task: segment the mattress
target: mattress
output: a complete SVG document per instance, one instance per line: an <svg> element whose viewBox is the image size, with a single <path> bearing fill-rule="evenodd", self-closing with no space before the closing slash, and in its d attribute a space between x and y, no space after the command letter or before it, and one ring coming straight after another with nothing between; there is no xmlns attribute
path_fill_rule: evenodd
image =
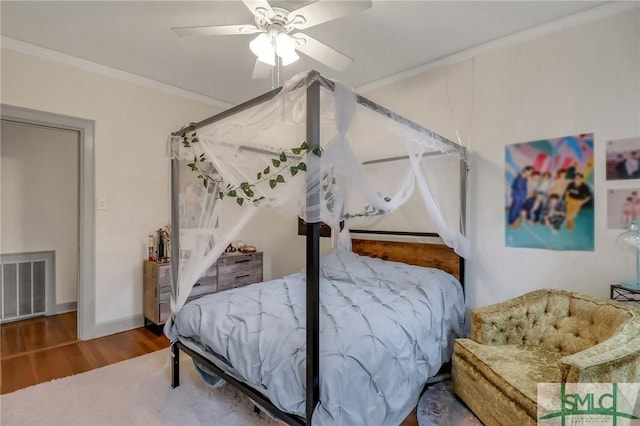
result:
<svg viewBox="0 0 640 426"><path fill-rule="evenodd" d="M450 360L454 339L463 335L465 307L461 285L452 275L440 270L375 259L348 252L336 252L322 258L320 272L320 401L313 414L313 425L398 425L415 406L426 380L437 373L442 364ZM169 337L182 339L196 344L235 376L267 395L273 404L282 410L305 417L306 344L305 315L305 270L282 278L206 296L186 304L175 318Z"/></svg>

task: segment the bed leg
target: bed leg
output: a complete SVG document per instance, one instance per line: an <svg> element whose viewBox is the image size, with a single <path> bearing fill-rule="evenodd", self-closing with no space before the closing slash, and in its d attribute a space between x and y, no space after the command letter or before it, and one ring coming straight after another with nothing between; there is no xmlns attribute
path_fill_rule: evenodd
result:
<svg viewBox="0 0 640 426"><path fill-rule="evenodd" d="M176 343L171 345L172 359L172 382L171 384L172 388L177 388L180 384L179 358L179 349Z"/></svg>

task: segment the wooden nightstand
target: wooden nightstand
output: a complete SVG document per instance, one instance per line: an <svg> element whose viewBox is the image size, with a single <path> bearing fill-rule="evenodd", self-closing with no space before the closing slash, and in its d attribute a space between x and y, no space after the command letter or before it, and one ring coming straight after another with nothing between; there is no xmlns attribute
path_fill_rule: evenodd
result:
<svg viewBox="0 0 640 426"><path fill-rule="evenodd" d="M263 255L261 251L254 253L233 253L223 254L213 266L197 281L192 290L187 302L205 295L263 281ZM158 326L164 324L170 315L171 275L171 263L160 263L144 260L143 311L145 319L145 326L152 325Z"/></svg>
<svg viewBox="0 0 640 426"><path fill-rule="evenodd" d="M610 287L610 299L618 301L629 302L634 303L640 305L640 291L636 290L627 289L618 284L611 284Z"/></svg>

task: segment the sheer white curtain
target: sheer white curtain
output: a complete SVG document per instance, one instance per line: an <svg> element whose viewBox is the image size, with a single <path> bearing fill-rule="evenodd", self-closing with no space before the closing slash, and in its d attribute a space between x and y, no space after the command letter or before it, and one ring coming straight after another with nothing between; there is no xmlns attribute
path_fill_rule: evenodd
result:
<svg viewBox="0 0 640 426"><path fill-rule="evenodd" d="M198 130L197 142L186 145L181 137L169 137L173 159L181 160L179 207L179 242L180 254L177 283L171 307L174 313L182 307L194 283L224 251L259 208L272 208L284 215L301 217L308 222L325 222L335 229L342 220L383 215L397 210L411 197L417 187L423 202L424 214L445 242L463 256L468 255L468 242L459 230L460 218L459 204L446 202L452 198L460 199L459 187L437 192L433 187L436 181L425 178L432 168L425 169L423 159L436 162L439 156L459 162L463 152L441 142L430 132L400 122L388 110L381 113L371 106L362 106L356 102L356 94L347 86L336 81L333 91L322 88L320 100L320 130L321 156L307 150L304 144L306 135L306 75L300 75L286 83L278 96L271 100L238 113ZM395 159L392 173L376 178L367 162L382 158ZM205 189L198 176L204 168L213 179ZM194 161L199 165L200 171L193 173L186 164ZM313 204L308 201L308 193L318 193L317 202ZM343 232L340 246L348 246L347 237ZM450 173L450 167L445 167L443 172ZM230 197L228 191L238 188Z"/></svg>

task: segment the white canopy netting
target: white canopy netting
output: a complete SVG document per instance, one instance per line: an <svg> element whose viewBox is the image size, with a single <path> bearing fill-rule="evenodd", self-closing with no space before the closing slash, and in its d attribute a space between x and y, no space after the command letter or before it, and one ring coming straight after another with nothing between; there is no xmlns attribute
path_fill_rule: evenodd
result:
<svg viewBox="0 0 640 426"><path fill-rule="evenodd" d="M168 139L172 158L178 160L178 197L173 196L174 209L178 208L178 224L172 228L178 230L179 258L177 282L170 306L175 314L184 304L194 284L218 258L260 208L273 209L286 216L298 216L308 222L323 222L337 230L343 221L347 228L356 222L360 226L397 210L409 200L419 201L425 228L431 226L448 246L465 258L469 252L469 244L463 232L461 186L466 185L465 149L357 95L346 85L328 81L314 73L297 76L285 83L278 94L262 102L252 102L224 113L210 124ZM307 122L307 87L320 79L319 123ZM319 128L319 148L307 140L307 125Z"/></svg>

